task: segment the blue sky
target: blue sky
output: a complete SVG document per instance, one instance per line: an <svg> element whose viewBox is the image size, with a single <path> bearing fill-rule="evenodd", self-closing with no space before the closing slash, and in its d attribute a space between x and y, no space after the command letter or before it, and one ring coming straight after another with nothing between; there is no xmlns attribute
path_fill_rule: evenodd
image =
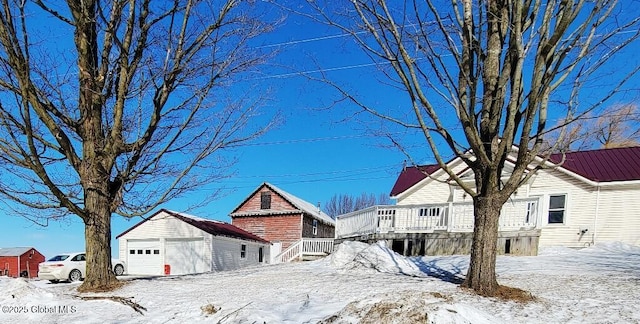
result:
<svg viewBox="0 0 640 324"><path fill-rule="evenodd" d="M229 213L263 182L269 182L288 192L314 204L327 202L334 194L389 193L405 159L401 152L381 146L390 144L367 131L368 126L353 120L344 122L346 114L340 111L341 107L329 110L325 109L333 99L328 88L296 74L281 76L294 72L355 65L368 62L366 57L358 57L346 52L344 43L349 40L342 36L319 41L312 39L339 35L335 30L290 18L280 26L275 34L261 41L266 45L275 45L279 55L264 68L265 78L255 80L259 87L270 91L268 109L279 110L283 118L283 124L248 145L234 149L230 154L238 158L233 176L218 183L215 188L225 188L225 195L201 208L189 209L193 204L213 191L209 189L200 190L161 206L170 210L183 211L202 217L230 222ZM1 208L0 247L33 246L49 258L58 253L84 250L84 227L82 221L75 216L40 227L21 217L12 215L9 208ZM366 87L371 81L365 68L349 68L331 75L351 79ZM114 215L112 225L112 237L116 236L137 223L142 218L126 219ZM380 101L394 102L393 96L381 96ZM113 239L112 250L117 258L117 241Z"/></svg>
<svg viewBox="0 0 640 324"><path fill-rule="evenodd" d="M311 81L295 72L322 70L331 78L346 84L354 91L385 111L398 112L405 108L407 103L404 94L384 85L373 67L361 66L371 62L369 58L354 50L349 38L341 36L339 31L291 15L268 37L260 40L260 44L278 50L278 55L263 69L264 77L249 81L270 94L267 109L281 111L284 123L253 142L227 153L239 159L232 176L217 183L214 188L224 188L224 195L204 206L192 210L190 206L212 193L213 188L204 188L165 204L161 207L202 217L230 222L229 213L263 182L269 182L311 203L326 203L334 194L389 193L406 157L397 149L390 146L390 141L375 134L381 130L390 131L385 124L353 113L355 108L345 101L332 106L336 94L324 84ZM0 247L33 246L48 258L58 253L84 250L84 226L78 217L71 216L67 219L50 223L48 227L40 227L19 216L13 216L7 207L0 210ZM432 154L419 137L395 133L410 149L414 160L419 163L433 163ZM126 219L114 215L112 225L113 238L138 222L142 218ZM113 239L112 250L117 258L117 241ZM636 57L632 64L639 64Z"/></svg>

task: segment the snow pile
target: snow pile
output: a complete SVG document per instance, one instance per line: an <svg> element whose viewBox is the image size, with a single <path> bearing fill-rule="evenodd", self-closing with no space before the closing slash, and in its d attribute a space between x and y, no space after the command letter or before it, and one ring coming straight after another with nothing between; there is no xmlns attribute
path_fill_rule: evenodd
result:
<svg viewBox="0 0 640 324"><path fill-rule="evenodd" d="M2 293L0 296L0 301L6 302L20 300L24 298L52 299L57 295L48 290L37 287L32 284L24 278L20 278L0 277L0 285Z"/></svg>
<svg viewBox="0 0 640 324"><path fill-rule="evenodd" d="M440 324L444 323L459 324L473 323L484 324L502 323L502 320L474 307L461 303L452 303L452 297L438 292L427 292L419 290L408 290L371 296L364 300L355 301L350 303L337 313L324 319L321 323L353 323L368 324L387 323L391 324L414 323L427 323Z"/></svg>
<svg viewBox="0 0 640 324"><path fill-rule="evenodd" d="M401 274L411 276L422 277L426 276L415 264L405 257L400 255L387 247L384 241L380 241L375 244L370 245L365 243L352 241L345 241L338 246L337 250L328 257L328 261L330 265L338 269L344 270L361 269L373 269L379 272L393 274Z"/></svg>

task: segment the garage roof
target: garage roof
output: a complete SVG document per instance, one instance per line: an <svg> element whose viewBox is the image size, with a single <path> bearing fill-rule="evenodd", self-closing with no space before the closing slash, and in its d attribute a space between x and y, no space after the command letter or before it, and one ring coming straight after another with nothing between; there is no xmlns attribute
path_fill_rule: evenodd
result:
<svg viewBox="0 0 640 324"><path fill-rule="evenodd" d="M161 210L120 234L115 238L119 238L147 221L160 213L165 213L208 233L217 236L223 236L245 240L250 240L268 244L270 244L270 242L256 235L228 223L201 218L186 214L168 210L166 209L161 209Z"/></svg>
<svg viewBox="0 0 640 324"><path fill-rule="evenodd" d="M218 221L203 219L181 213L165 210L168 213L177 218L210 234L220 236L224 236L248 240L258 241L259 242L270 244L270 242L263 239L256 235L230 224Z"/></svg>

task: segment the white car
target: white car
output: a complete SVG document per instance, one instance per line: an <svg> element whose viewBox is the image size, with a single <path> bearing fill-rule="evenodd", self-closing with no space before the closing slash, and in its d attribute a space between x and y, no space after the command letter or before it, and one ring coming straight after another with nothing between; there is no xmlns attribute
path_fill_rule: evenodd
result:
<svg viewBox="0 0 640 324"><path fill-rule="evenodd" d="M55 256L45 262L39 264L38 278L44 280L48 280L54 283L67 280L71 282L82 280L85 276L86 260L84 252L77 252L75 253L66 253ZM113 272L118 276L125 274L125 267L123 261L112 259Z"/></svg>

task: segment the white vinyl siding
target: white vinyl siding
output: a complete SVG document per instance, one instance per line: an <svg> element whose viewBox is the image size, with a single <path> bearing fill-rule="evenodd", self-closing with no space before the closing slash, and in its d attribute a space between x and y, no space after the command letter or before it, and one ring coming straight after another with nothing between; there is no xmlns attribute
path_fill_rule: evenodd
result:
<svg viewBox="0 0 640 324"><path fill-rule="evenodd" d="M191 238L187 239L167 239L165 242L165 249L166 253L165 264L169 265L170 269L170 274L174 275L200 273L209 271L208 262L205 252L204 239L202 238Z"/></svg>
<svg viewBox="0 0 640 324"><path fill-rule="evenodd" d="M224 237L214 237L213 241L212 258L212 262L211 266L213 271L233 270L252 265L256 265L259 264L259 248L263 246L263 260L269 260L268 251L269 251L268 246L261 244L247 241ZM245 258L241 257L241 245L246 245Z"/></svg>
<svg viewBox="0 0 640 324"><path fill-rule="evenodd" d="M529 192L530 196L542 196L538 222L541 232L539 247L552 246L582 247L591 243L591 234L588 230L585 235L577 235L583 228L592 228L595 220L596 200L595 188L577 179L556 170L546 169L538 172L530 186ZM550 196L565 195L565 206L562 223L549 223Z"/></svg>
<svg viewBox="0 0 640 324"><path fill-rule="evenodd" d="M596 243L619 241L629 244L636 245L640 245L640 184L633 187L628 186L615 188L601 188L600 195L600 203L598 209L598 225L596 229Z"/></svg>
<svg viewBox="0 0 640 324"><path fill-rule="evenodd" d="M451 195L451 191L450 187L447 183L443 183L431 180L431 182L426 186L417 190L410 195L402 199L397 201L397 205L414 205L421 204L444 203L449 201Z"/></svg>
<svg viewBox="0 0 640 324"><path fill-rule="evenodd" d="M132 229L119 238L119 250L120 258L126 261L129 274L152 275L164 275L165 264L169 266L171 275L235 269L254 264L258 264L258 247L264 247L265 260L269 260L269 245L251 241L212 235L166 213L160 212L147 221ZM240 261L240 244L247 244L246 257ZM136 248L135 255L129 256L130 247ZM137 254L139 246L143 251L142 255ZM151 252L150 256L146 254L147 246ZM159 254L154 253L155 249L159 250Z"/></svg>
<svg viewBox="0 0 640 324"><path fill-rule="evenodd" d="M432 175L435 179L428 177L424 179L418 184L398 196L397 205L414 205L421 204L444 203L452 201L452 189L446 181L451 177L442 170L439 170ZM460 162L451 167L456 174L466 169L466 165Z"/></svg>

